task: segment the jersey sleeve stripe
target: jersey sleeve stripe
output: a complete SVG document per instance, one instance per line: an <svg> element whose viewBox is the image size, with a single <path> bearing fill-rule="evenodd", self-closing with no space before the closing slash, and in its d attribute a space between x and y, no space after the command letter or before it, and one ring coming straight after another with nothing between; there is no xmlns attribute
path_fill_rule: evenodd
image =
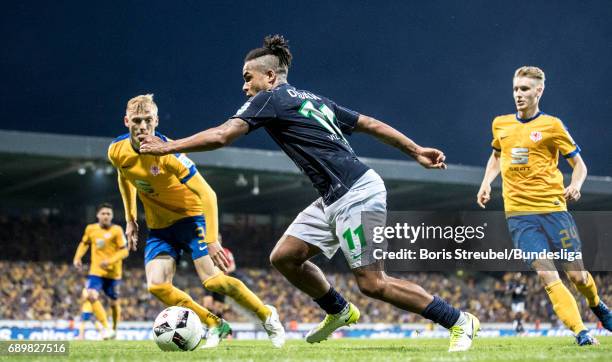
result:
<svg viewBox="0 0 612 362"><path fill-rule="evenodd" d="M577 145L576 144L576 149L573 151L565 155L562 156L567 159L575 156L581 152L581 148Z"/></svg>
<svg viewBox="0 0 612 362"><path fill-rule="evenodd" d="M159 132L158 133L156 130L155 135L161 139L162 139L163 142L168 142L168 141L167 137Z"/></svg>
<svg viewBox="0 0 612 362"><path fill-rule="evenodd" d="M179 181L183 184L190 180L197 172L196 166L194 165L192 165L189 169L189 174Z"/></svg>
<svg viewBox="0 0 612 362"><path fill-rule="evenodd" d="M129 133L125 133L127 134L124 134L115 138L112 142L111 144L113 144L123 140L129 138L130 134Z"/></svg>

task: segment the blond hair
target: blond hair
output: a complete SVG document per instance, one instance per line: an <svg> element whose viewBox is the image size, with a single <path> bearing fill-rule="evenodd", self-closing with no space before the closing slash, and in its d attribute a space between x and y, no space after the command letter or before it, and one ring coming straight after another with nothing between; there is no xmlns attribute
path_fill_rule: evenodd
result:
<svg viewBox="0 0 612 362"><path fill-rule="evenodd" d="M515 71L514 78L523 77L525 77L538 80L544 85L545 81L545 74L543 70L538 67L534 66L522 66Z"/></svg>
<svg viewBox="0 0 612 362"><path fill-rule="evenodd" d="M147 94L145 95L140 95L133 98L128 101L126 111L126 115L131 114L137 114L150 113L156 117L159 109L153 99L153 94Z"/></svg>

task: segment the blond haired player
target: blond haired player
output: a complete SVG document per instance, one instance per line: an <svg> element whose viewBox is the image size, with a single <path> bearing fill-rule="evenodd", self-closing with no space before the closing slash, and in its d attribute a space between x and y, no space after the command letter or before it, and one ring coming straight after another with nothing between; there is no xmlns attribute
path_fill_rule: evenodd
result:
<svg viewBox="0 0 612 362"><path fill-rule="evenodd" d="M111 204L103 203L97 207L97 223L87 225L82 239L77 248L73 261L74 266L80 269L82 265L82 258L91 246L91 263L86 285L86 298L83 303L91 302L91 308L96 318L103 326L103 339L115 338L121 311L120 301L118 297L118 288L122 275L122 260L128 256L128 251L122 227L112 224L113 212ZM106 312L98 297L101 289L110 300L113 322L113 329L109 329Z"/></svg>
<svg viewBox="0 0 612 362"><path fill-rule="evenodd" d="M581 243L574 220L567 210L566 201L578 201L582 185L587 175L587 168L579 153L580 149L575 143L561 120L540 111L539 104L545 85L545 73L537 67L525 66L516 70L513 80L513 92L517 113L496 117L492 123L493 140L491 144L493 148L477 198L478 204L483 208L490 199L491 183L501 171L503 182L503 195L507 222L515 247L527 252L557 251L563 249L570 251L581 251ZM591 336L582 321L576 301L562 282L552 260L544 259L527 259L527 263L536 271L542 282L558 317L575 334L578 345L598 344L597 340ZM592 310L609 331L612 327L612 315L598 295L597 288L591 274L583 268L582 260L562 264L566 273L573 284L584 296ZM558 167L559 152L573 168L570 184L564 188L563 177Z"/></svg>
<svg viewBox="0 0 612 362"><path fill-rule="evenodd" d="M125 209L127 238L133 251L136 247L138 230L136 196L137 194L144 207L146 223L150 231L145 247L145 264L148 288L151 293L166 305L176 305L191 308L210 329L205 347L214 347L232 331L228 324L197 303L186 293L173 286L172 282L176 263L184 252L190 254L199 277L206 289L232 297L236 302L257 315L275 347L282 347L285 339L284 329L274 307L266 305L239 280L226 275L214 265L208 250L222 250L217 240L218 230L217 197L215 193L200 174L192 161L183 154L178 153L162 156L143 155L139 153L138 135L156 135L166 138L155 131L158 124L158 109L151 95L140 95L128 101L124 123L130 132L115 139L110 146L108 152L109 159L118 172L118 182Z"/></svg>

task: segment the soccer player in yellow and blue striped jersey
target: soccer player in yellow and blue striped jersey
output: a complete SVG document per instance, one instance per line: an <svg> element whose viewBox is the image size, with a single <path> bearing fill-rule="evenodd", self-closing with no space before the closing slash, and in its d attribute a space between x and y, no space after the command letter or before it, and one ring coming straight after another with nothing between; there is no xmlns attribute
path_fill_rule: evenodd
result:
<svg viewBox="0 0 612 362"><path fill-rule="evenodd" d="M187 294L172 285L176 263L185 252L192 257L198 275L206 289L232 297L236 302L257 315L275 347L281 347L284 343L284 330L274 307L265 304L238 279L226 275L214 265L208 250L222 250L217 240L218 230L218 215L216 194L199 173L194 163L185 154L173 154L162 156L144 155L139 153L138 135L156 134L166 140L163 135L155 132L158 122L158 109L151 95L140 95L128 101L124 123L130 132L115 139L109 147L108 158L118 172L118 182L125 209L126 221L126 232L131 248L135 251L138 233L136 194L144 206L146 223L150 231L145 247L145 265L148 288L151 293L166 305L176 305L191 308L210 329L205 348L214 347L231 332L229 325L196 302Z"/></svg>
<svg viewBox="0 0 612 362"><path fill-rule="evenodd" d="M515 247L527 252L558 251L562 249L569 251L581 251L581 243L574 220L567 210L567 201L577 201L580 197L580 191L587 174L587 168L580 154L580 149L561 120L540 111L539 102L544 91L545 75L541 68L525 66L516 70L513 80L513 92L517 113L495 117L492 126L493 140L491 144L493 148L477 198L478 203L483 209L490 198L491 182L502 172L504 205L509 228ZM542 281L557 316L575 334L578 345L598 344L597 340L590 335L583 323L576 301L561 280L552 260L544 259L528 259L527 263L535 270ZM585 270L581 260L563 264L566 273L576 288L583 294L592 310L608 330L612 330L612 315L598 295L597 288L591 274ZM562 174L558 168L559 152L573 168L570 185L564 187Z"/></svg>
<svg viewBox="0 0 612 362"><path fill-rule="evenodd" d="M74 266L80 269L82 265L82 258L91 247L91 255L90 268L87 279L86 288L87 298L83 303L90 303L92 311L98 321L104 326L103 339L115 338L121 311L120 301L118 297L118 288L122 275L122 260L127 257L129 253L122 228L118 225L112 224L113 212L111 204L103 203L97 207L97 223L87 225L81 241L78 246L73 259ZM109 330L106 312L99 299L100 289L104 292L110 300L113 322L113 329Z"/></svg>

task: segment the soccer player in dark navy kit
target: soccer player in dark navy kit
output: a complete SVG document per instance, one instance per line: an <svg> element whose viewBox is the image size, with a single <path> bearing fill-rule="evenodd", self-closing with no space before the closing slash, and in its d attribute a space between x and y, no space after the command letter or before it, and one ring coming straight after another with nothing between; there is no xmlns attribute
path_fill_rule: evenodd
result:
<svg viewBox="0 0 612 362"><path fill-rule="evenodd" d="M239 137L263 127L280 147L310 179L321 197L299 214L276 245L270 257L271 262L291 283L314 299L327 313L325 320L307 334L307 343L325 341L337 328L357 322L360 312L353 304L346 301L329 283L320 269L308 260L321 252L329 258L341 247L362 292L366 295L389 303L401 309L417 313L449 329L451 333L450 352L468 350L479 327L479 319L468 313L462 312L411 282L390 277L378 268L365 268L373 262L363 254L367 251L361 216L361 211L372 211L386 215L386 189L380 176L358 159L345 137L354 131L367 133L409 155L426 168L445 169L444 154L437 149L421 147L395 129L380 121L345 108L324 97L309 91L300 90L287 83L287 75L292 57L285 39L280 35L265 37L263 47L251 50L246 56L243 71L244 84L243 89L250 98L226 123L180 140L165 142L154 136L141 136L140 152L160 155L179 152L207 151L226 146ZM210 256L222 269L228 264L221 252Z"/></svg>

